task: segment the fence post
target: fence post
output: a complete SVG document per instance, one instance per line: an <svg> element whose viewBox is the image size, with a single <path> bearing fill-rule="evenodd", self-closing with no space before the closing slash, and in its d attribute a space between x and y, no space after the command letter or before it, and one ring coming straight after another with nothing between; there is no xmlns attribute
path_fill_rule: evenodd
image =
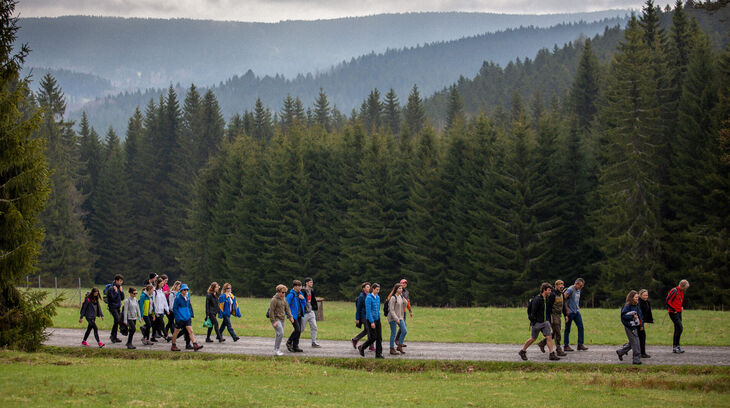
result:
<svg viewBox="0 0 730 408"><path fill-rule="evenodd" d="M38 287L40 291L41 288L41 276L39 273L38 278Z"/></svg>
<svg viewBox="0 0 730 408"><path fill-rule="evenodd" d="M55 291L55 296L58 297L58 290L57 277L54 277Z"/></svg>
<svg viewBox="0 0 730 408"><path fill-rule="evenodd" d="M78 288L77 290L79 298L79 305L83 304L82 303L81 287L80 289L81 284L80 277L78 279Z"/></svg>

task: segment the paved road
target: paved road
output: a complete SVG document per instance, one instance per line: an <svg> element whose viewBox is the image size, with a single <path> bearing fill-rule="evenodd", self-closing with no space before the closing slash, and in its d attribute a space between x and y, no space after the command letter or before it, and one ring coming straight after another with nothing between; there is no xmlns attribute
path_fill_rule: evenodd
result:
<svg viewBox="0 0 730 408"><path fill-rule="evenodd" d="M406 355L389 356L386 341L384 353L387 358L453 360L510 361L521 361L517 353L522 346L511 344L449 343L407 342ZM642 360L645 364L690 365L730 365L730 347L687 346L683 355L672 354L670 346L649 346L647 351L652 358ZM273 338L251 337L242 337L235 343L228 337L224 343L200 343L206 346L199 352L259 355L269 356L273 354ZM361 358L350 341L319 340L322 348L316 349L310 348L308 338L302 335L301 347L305 349L303 353L289 353L284 350L286 356L342 357ZM581 352L570 352L557 363L619 363L615 351L618 346L591 346L590 350ZM84 333L83 329L72 329L50 328L51 337L44 344L56 346L79 346ZM536 344L528 348L528 357L531 361L548 362L547 353L542 354ZM149 346L141 346L139 334L136 334L134 344L139 349L169 351L169 344L164 342ZM109 331L99 331L103 342L109 339ZM125 348L124 342L104 346L110 348ZM623 364L630 364L631 360L630 355L624 358ZM366 352L366 357L373 358L374 352ZM180 338L178 345L184 345L184 341Z"/></svg>

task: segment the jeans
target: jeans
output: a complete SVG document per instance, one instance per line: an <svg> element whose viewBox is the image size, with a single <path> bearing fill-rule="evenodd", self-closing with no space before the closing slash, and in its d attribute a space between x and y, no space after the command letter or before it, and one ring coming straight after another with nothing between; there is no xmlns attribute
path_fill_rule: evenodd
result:
<svg viewBox="0 0 730 408"><path fill-rule="evenodd" d="M626 333L627 337L629 341L616 351L621 355L627 355L629 350L632 350L633 354L632 355L633 362L640 362L640 358L641 354L638 333L637 335L638 328L629 328L624 326Z"/></svg>
<svg viewBox="0 0 730 408"><path fill-rule="evenodd" d="M307 323L309 323L311 336L312 344L316 344L317 332L318 334L315 312L311 311L305 314L302 329L303 332L306 327Z"/></svg>
<svg viewBox="0 0 730 408"><path fill-rule="evenodd" d="M352 340L358 341L364 337L368 334L367 322L365 319L361 319L360 322L362 325L363 329L359 334L354 337L353 338Z"/></svg>
<svg viewBox="0 0 730 408"><path fill-rule="evenodd" d="M396 333L396 338L399 339L406 337L404 336L406 335L401 336L401 329L399 328L397 335ZM404 326L405 328L405 322L406 318L405 309L403 318ZM399 340L398 343L402 345L402 341L404 340Z"/></svg>
<svg viewBox="0 0 730 408"><path fill-rule="evenodd" d="M682 316L682 311L677 313L669 313L669 316L672 321L674 325L673 347L680 347L680 341L681 335L683 331Z"/></svg>
<svg viewBox="0 0 730 408"><path fill-rule="evenodd" d="M86 341L89 335L93 328L93 330L95 339L96 339L97 343L100 342L100 341L98 333L98 329L95 323L95 318L90 318L86 318L88 325L84 336L83 341Z"/></svg>
<svg viewBox="0 0 730 408"><path fill-rule="evenodd" d="M274 349L276 351L278 351L283 338L284 332L284 321L280 319L275 327L272 322L272 327L274 327L276 335Z"/></svg>
<svg viewBox="0 0 730 408"><path fill-rule="evenodd" d="M219 330L218 322L215 315L208 315L207 317L209 318L212 324L212 327L208 327L207 332L207 339L210 339L211 332L215 329L216 339L218 339L222 338L222 336Z"/></svg>
<svg viewBox="0 0 730 408"><path fill-rule="evenodd" d="M577 345L580 346L584 344L584 329L581 315L579 310L576 312L572 312L568 314L568 320L566 323L564 334L564 346L568 347L569 343L569 339L571 324L574 320L578 331L578 336Z"/></svg>
<svg viewBox="0 0 730 408"><path fill-rule="evenodd" d="M118 327L120 323L121 317L121 313L119 308L110 308L108 309L113 319L113 324L111 330L111 336L109 336L113 339L117 338Z"/></svg>
<svg viewBox="0 0 730 408"><path fill-rule="evenodd" d="M400 323L393 321L389 322L391 335L390 336L390 347L391 349L395 348L396 330L398 335L398 344L403 344L404 339L407 333L406 322L405 324L405 319L401 319Z"/></svg>
<svg viewBox="0 0 730 408"><path fill-rule="evenodd" d="M302 330L303 324L303 317L299 317L294 319L293 326L293 331L289 337L287 341L287 345L295 349L299 347L299 341Z"/></svg>
<svg viewBox="0 0 730 408"><path fill-rule="evenodd" d="M128 334L127 345L132 345L132 343L133 337L136 331L136 321L134 320L128 320L127 322L128 330Z"/></svg>
<svg viewBox="0 0 730 408"><path fill-rule="evenodd" d="M371 327L371 322L367 322L368 334L368 340L364 344L360 346L364 349L368 348L370 345L375 344L376 346L376 356L382 356L382 334L381 323L380 318L372 323L375 323L375 328Z"/></svg>
<svg viewBox="0 0 730 408"><path fill-rule="evenodd" d="M225 314L222 318L222 321L220 331L220 338L224 337L223 336L223 328L227 329L229 333L234 340L239 338L238 337L233 328L231 323L230 316L225 316Z"/></svg>

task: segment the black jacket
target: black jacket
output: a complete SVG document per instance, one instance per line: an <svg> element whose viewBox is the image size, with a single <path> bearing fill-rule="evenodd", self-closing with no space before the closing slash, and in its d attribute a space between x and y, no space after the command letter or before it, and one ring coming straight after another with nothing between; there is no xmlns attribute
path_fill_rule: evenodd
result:
<svg viewBox="0 0 730 408"><path fill-rule="evenodd" d="M551 314L554 301L554 297L548 297L546 300L542 295L538 294L533 299L531 302L531 312L529 318L531 323L541 323L546 321L550 321Z"/></svg>
<svg viewBox="0 0 730 408"><path fill-rule="evenodd" d="M310 302L311 306L311 310L316 311L318 310L318 306L315 295L314 288L311 289L311 291L305 288L302 289L302 294L304 295L305 299L308 299L311 294L311 300Z"/></svg>
<svg viewBox="0 0 730 408"><path fill-rule="evenodd" d="M220 310L218 302L217 297L215 294L207 293L206 298L206 316L216 316Z"/></svg>
<svg viewBox="0 0 730 408"><path fill-rule="evenodd" d="M640 298L639 301L639 305L641 313L643 317L643 323L654 323L650 303L649 301L644 301L644 300Z"/></svg>
<svg viewBox="0 0 730 408"><path fill-rule="evenodd" d="M108 308L111 310L119 310L125 297L123 292L120 286L113 282L112 285L107 292ZM116 287L116 291L113 289Z"/></svg>
<svg viewBox="0 0 730 408"><path fill-rule="evenodd" d="M97 317L103 317L102 309L98 301L92 301L89 296L88 292L84 302L82 305L80 313L80 318L85 317L89 319L94 319Z"/></svg>

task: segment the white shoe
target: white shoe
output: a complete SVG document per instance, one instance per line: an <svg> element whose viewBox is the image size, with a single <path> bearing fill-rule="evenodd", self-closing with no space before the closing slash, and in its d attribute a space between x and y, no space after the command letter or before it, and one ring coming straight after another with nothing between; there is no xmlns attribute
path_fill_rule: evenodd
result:
<svg viewBox="0 0 730 408"><path fill-rule="evenodd" d="M275 351L274 355L277 356L283 356L284 354L284 353L278 350L275 350Z"/></svg>

